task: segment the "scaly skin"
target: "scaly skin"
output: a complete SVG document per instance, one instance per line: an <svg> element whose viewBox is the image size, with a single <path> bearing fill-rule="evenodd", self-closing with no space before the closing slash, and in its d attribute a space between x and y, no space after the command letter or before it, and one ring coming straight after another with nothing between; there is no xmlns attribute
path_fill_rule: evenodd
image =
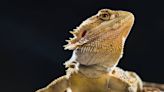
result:
<svg viewBox="0 0 164 92"><path fill-rule="evenodd" d="M69 40L67 40L68 44L64 46L65 48L66 49L73 50L73 54L70 60L65 63L66 67L68 67L67 73L66 75L59 78L54 81L46 87L39 90L36 92L67 92L81 92L141 92L143 87L141 79L133 72L128 72L124 71L117 67L116 66L121 58L123 53L123 49L125 41L130 31L134 21L134 17L132 13L125 11L116 11L108 9L102 9L95 15L91 17L86 20L78 27L73 31L70 32L75 36Z"/></svg>
<svg viewBox="0 0 164 92"><path fill-rule="evenodd" d="M66 75L59 78L55 80L46 87L41 89L35 92L141 92L142 88L142 83L140 79L136 74L137 73L127 71L123 71L122 69L116 67L112 73L111 74L107 73L101 74L102 75L98 78L89 78L84 75L83 74L79 72L80 73L72 73L69 77ZM68 91L68 89L69 87L71 91Z"/></svg>

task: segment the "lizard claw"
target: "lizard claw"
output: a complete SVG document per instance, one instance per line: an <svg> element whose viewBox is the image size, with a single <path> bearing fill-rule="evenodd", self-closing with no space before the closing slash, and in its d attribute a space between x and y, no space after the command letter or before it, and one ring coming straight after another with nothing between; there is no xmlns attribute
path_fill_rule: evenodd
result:
<svg viewBox="0 0 164 92"><path fill-rule="evenodd" d="M69 69L66 70L67 74L67 75L69 78L71 74L74 73L78 73L79 69L79 63L75 61L68 61L64 63L65 67Z"/></svg>

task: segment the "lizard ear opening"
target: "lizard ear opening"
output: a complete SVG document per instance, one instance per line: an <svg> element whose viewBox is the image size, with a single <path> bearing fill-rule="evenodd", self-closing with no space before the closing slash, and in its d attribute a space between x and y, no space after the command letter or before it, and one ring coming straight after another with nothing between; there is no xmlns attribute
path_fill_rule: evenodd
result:
<svg viewBox="0 0 164 92"><path fill-rule="evenodd" d="M87 31L86 30L82 32L81 37L84 37Z"/></svg>

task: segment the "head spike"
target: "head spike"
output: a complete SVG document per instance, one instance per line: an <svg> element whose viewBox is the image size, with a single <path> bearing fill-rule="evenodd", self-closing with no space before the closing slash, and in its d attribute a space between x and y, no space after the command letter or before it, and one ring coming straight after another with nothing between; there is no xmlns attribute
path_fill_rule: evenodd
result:
<svg viewBox="0 0 164 92"><path fill-rule="evenodd" d="M74 38L69 37L71 38L68 39L73 40Z"/></svg>
<svg viewBox="0 0 164 92"><path fill-rule="evenodd" d="M74 37L78 37L79 32L75 29L73 31L69 31Z"/></svg>
<svg viewBox="0 0 164 92"><path fill-rule="evenodd" d="M72 34L74 34L74 31L68 31Z"/></svg>
<svg viewBox="0 0 164 92"><path fill-rule="evenodd" d="M78 46L75 44L66 44L68 45L63 45L65 51L66 50L73 50Z"/></svg>
<svg viewBox="0 0 164 92"><path fill-rule="evenodd" d="M71 41L69 40L64 40L69 43Z"/></svg>

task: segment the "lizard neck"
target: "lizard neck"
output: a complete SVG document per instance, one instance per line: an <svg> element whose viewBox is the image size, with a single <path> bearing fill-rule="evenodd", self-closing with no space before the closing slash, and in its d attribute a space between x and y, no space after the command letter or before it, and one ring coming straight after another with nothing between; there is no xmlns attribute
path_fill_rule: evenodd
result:
<svg viewBox="0 0 164 92"><path fill-rule="evenodd" d="M112 46L110 51L106 51L107 55L108 53L107 57L102 56L104 57L97 58L97 57L102 54L100 53L96 53L99 55L95 56L95 54L91 53L88 55L94 54L92 55L96 57L92 57L92 59L97 60L104 61L102 62L97 64L89 65L80 64L79 62L83 62L88 59L86 57L84 61L84 58L80 59L78 59L82 57L82 56L78 58L77 57L75 51L74 52L71 59L65 63L66 67L68 67L68 71L66 72L70 72L70 70L77 71L81 73L87 77L90 78L97 78L101 76L103 74L110 74L116 66L117 65L119 61L122 56L123 52L123 48L125 41L125 39L116 38L118 39L116 39L112 42L109 44L113 44L110 46ZM69 67L70 65L75 65L75 67L77 63L79 65L75 68L74 69L69 68ZM103 60L104 58L105 60L105 61ZM69 74L71 73L67 73Z"/></svg>
<svg viewBox="0 0 164 92"><path fill-rule="evenodd" d="M89 65L91 66L80 65L79 68L79 72L81 73L88 78L98 78L102 76L104 74L109 74L113 71L114 67L110 67L110 68L106 66L100 65Z"/></svg>
<svg viewBox="0 0 164 92"><path fill-rule="evenodd" d="M103 65L97 64L86 66L87 65L78 64L80 63L73 61L75 62L66 62L65 64L66 68L69 68L66 70L66 74L68 78L74 73L81 73L82 74L88 78L98 78L102 76L103 75L109 74L114 70L115 66L111 67L110 67Z"/></svg>
<svg viewBox="0 0 164 92"><path fill-rule="evenodd" d="M112 50L108 51L105 52L108 52L109 56L107 58L106 56L106 61L99 63L101 66L110 67L115 67L118 63L121 58L122 58L123 54L123 52L125 40L124 38L120 37L121 38L113 39L115 40L108 44L111 46L108 48ZM105 57L102 58L105 59Z"/></svg>

